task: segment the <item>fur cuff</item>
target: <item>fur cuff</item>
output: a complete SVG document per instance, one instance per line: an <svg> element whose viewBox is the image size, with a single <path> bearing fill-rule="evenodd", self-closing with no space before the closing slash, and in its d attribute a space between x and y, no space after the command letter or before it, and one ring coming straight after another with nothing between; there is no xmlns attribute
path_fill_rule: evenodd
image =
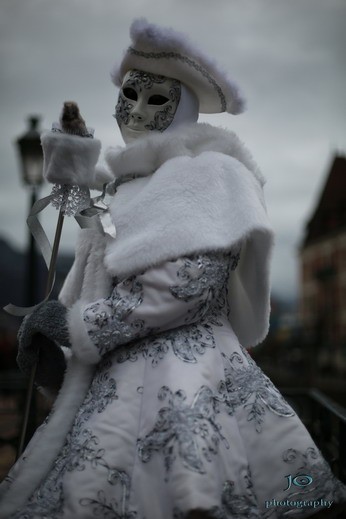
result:
<svg viewBox="0 0 346 519"><path fill-rule="evenodd" d="M72 351L80 362L87 365L95 365L102 359L96 347L89 337L85 327L82 315L83 315L84 305L77 301L68 312L67 316L67 320L72 346Z"/></svg>
<svg viewBox="0 0 346 519"><path fill-rule="evenodd" d="M89 187L95 184L95 168L101 149L101 141L94 139L61 133L47 132L42 135L41 140L44 156L44 175L48 182L52 183L85 186Z"/></svg>

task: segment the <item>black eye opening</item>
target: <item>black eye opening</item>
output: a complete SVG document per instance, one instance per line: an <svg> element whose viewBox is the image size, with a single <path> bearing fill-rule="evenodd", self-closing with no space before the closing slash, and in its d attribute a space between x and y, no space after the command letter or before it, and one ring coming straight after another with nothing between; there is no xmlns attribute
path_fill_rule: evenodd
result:
<svg viewBox="0 0 346 519"><path fill-rule="evenodd" d="M170 99L165 96L157 94L150 96L149 101L148 99L148 104L153 105L162 105L166 103Z"/></svg>
<svg viewBox="0 0 346 519"><path fill-rule="evenodd" d="M129 87L125 87L123 90L123 95L124 93L125 97L131 100L136 101L138 96L137 97L137 93L133 88Z"/></svg>

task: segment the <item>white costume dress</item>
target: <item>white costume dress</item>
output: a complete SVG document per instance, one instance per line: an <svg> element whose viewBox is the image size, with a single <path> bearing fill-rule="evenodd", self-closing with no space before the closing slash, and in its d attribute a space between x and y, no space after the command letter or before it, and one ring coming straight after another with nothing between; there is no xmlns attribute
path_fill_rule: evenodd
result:
<svg viewBox="0 0 346 519"><path fill-rule="evenodd" d="M38 431L7 479L10 488L3 504L7 519L34 518L184 519L192 509L205 512L200 517L220 519L307 517L332 502L345 500L345 488L335 478L294 411L245 350L263 340L268 330L269 306L269 262L272 238L262 194L263 179L245 150L234 135L208 125L194 124L178 131L150 135L119 151L111 150L107 157L109 166L119 177L134 174L136 178L121 185L110 208L117 230L116 241L93 230L82 230L74 264L59 299L68 307L72 353L64 383L48 421ZM297 482L285 491L288 474ZM317 509L312 503L324 499Z"/></svg>

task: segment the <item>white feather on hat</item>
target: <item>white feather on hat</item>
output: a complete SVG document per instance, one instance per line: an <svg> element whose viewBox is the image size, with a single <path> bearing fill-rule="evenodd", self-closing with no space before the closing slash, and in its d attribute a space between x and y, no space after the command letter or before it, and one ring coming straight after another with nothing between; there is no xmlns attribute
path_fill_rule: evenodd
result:
<svg viewBox="0 0 346 519"><path fill-rule="evenodd" d="M214 113L227 112L233 114L241 113L244 108L244 100L240 94L237 86L215 62L192 44L187 36L170 28L161 27L147 22L145 18L135 19L131 26L130 31L132 43L126 51L121 63L111 72L112 82L120 88L124 76L127 71L135 69L180 80L195 93L199 101L199 112L204 113Z"/></svg>

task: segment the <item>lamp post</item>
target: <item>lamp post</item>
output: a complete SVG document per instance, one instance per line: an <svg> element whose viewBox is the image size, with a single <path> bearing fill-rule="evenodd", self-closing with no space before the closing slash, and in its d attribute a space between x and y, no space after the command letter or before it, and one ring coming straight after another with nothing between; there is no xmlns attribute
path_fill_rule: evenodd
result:
<svg viewBox="0 0 346 519"><path fill-rule="evenodd" d="M36 116L30 116L28 119L29 127L26 133L19 137L16 142L20 160L22 177L23 182L29 189L30 195L29 202L30 204L29 211L36 201L39 188L43 181L43 155L40 137L39 124L40 118ZM35 241L30 231L27 258L26 283L26 305L31 306L36 303L38 274L37 276L37 262ZM21 453L33 434L36 428L36 402L35 395L30 389L32 383L30 378L24 411L23 424L21 435L19 442L19 453ZM33 371L33 378L36 372Z"/></svg>
<svg viewBox="0 0 346 519"><path fill-rule="evenodd" d="M40 118L37 116L30 116L28 119L29 127L26 133L19 137L16 142L20 160L21 166L22 179L24 184L29 187L30 193L30 210L36 201L39 188L43 181L43 155L40 138L40 132L38 129ZM36 251L34 239L30 232L27 260L27 273L26 278L27 280L26 305L31 307L35 302L37 279Z"/></svg>

